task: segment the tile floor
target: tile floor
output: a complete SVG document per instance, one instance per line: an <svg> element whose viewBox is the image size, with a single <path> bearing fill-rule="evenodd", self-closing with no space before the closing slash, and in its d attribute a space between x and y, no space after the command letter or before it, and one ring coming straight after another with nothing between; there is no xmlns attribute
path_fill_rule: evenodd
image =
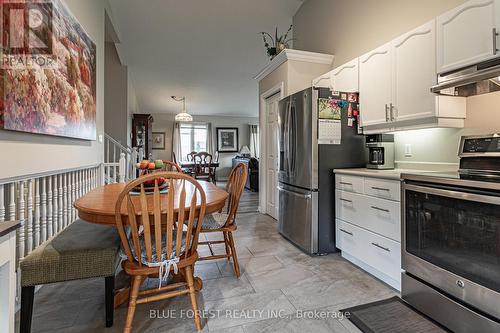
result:
<svg viewBox="0 0 500 333"><path fill-rule="evenodd" d="M396 292L335 254L319 257L311 257L303 253L278 234L275 219L256 213L239 214L238 223L239 228L235 234L235 238L242 274L239 280L234 276L232 263L225 260L196 263L196 274L204 280L203 290L198 294L200 308L205 311L206 317L203 321L203 332L247 333L262 332L334 332L338 333L359 332L348 320L336 318L336 310L394 296ZM32 332L65 332L121 332L126 314L126 305L115 310L115 325L107 330L104 326L104 279L93 279L44 286L35 295L35 301ZM194 322L189 311L191 307L187 295L172 299L138 306L134 322L134 332L195 332ZM202 254L208 253L208 249L202 248L198 251ZM320 313L328 318L323 319L315 318Z"/></svg>

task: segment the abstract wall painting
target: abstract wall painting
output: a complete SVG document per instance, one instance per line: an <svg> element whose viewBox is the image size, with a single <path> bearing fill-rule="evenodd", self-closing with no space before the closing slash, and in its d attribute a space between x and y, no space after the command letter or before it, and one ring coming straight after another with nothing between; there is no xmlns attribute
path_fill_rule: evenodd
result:
<svg viewBox="0 0 500 333"><path fill-rule="evenodd" d="M96 140L96 46L77 20L60 0L48 1L2 1L2 23L2 62L0 72L0 129L92 140Z"/></svg>

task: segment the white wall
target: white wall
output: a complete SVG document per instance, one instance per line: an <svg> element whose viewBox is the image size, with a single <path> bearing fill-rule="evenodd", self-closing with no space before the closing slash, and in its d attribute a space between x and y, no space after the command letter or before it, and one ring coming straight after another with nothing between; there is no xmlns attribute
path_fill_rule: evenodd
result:
<svg viewBox="0 0 500 333"><path fill-rule="evenodd" d="M216 127L238 127L239 143L239 149L244 145L249 146L249 124L258 124L258 118L254 117L241 117L219 116L193 116L195 122L202 122L211 123L212 127L212 131L213 153L216 149ZM165 132L166 134L165 150L153 150L153 157L156 159L160 159L171 160L172 156L172 140L174 121L174 115L168 114L153 114L154 121L153 124L153 132ZM237 153L220 153L219 158L220 166L217 170L217 175L218 179L223 179L227 178L230 172L232 164L232 159Z"/></svg>
<svg viewBox="0 0 500 333"><path fill-rule="evenodd" d="M115 46L114 42L105 42L105 97L105 132L123 145L128 143L128 117L128 92L129 84L127 67L122 65Z"/></svg>
<svg viewBox="0 0 500 333"><path fill-rule="evenodd" d="M449 170L458 167L458 153L460 137L464 135L490 134L500 132L500 113L494 111L496 106L500 105L500 92L489 93L489 94L467 97L467 116L464 129L429 129L399 132L395 133L395 158L399 167L408 168L440 168ZM404 150L406 144L411 144L412 150L412 157L405 156Z"/></svg>
<svg viewBox="0 0 500 333"><path fill-rule="evenodd" d="M465 2L465 0L347 0L306 0L302 5L293 18L294 30L294 48L315 52L321 52L335 55L334 66L340 65L381 45L406 32L430 20L440 14Z"/></svg>
<svg viewBox="0 0 500 333"><path fill-rule="evenodd" d="M102 162L103 158L103 146L97 141L90 141L64 138L51 136L30 134L0 130L0 150L2 157L0 165L0 178L5 178L35 173L89 165ZM95 43L97 55L97 80L96 84L97 106L96 110L97 134L102 134L104 129L104 15L107 1L99 0L64 0L70 10L79 21Z"/></svg>

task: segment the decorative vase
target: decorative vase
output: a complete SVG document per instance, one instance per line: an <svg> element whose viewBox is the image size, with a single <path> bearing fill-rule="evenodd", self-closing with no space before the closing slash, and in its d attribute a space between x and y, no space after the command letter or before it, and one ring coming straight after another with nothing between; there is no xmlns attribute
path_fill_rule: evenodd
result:
<svg viewBox="0 0 500 333"><path fill-rule="evenodd" d="M270 60L274 60L272 59L277 55L277 51L276 47L271 47L267 49L267 53L270 59Z"/></svg>

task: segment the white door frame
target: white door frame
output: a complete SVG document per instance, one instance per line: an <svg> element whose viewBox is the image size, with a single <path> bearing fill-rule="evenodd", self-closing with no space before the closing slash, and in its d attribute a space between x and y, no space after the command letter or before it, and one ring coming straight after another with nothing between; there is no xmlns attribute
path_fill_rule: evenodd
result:
<svg viewBox="0 0 500 333"><path fill-rule="evenodd" d="M259 175L259 205L258 209L261 214L266 214L267 198L267 139L266 132L267 120L266 99L271 96L280 93L280 100L285 96L284 81L282 81L260 95L259 112L260 142L260 152Z"/></svg>

